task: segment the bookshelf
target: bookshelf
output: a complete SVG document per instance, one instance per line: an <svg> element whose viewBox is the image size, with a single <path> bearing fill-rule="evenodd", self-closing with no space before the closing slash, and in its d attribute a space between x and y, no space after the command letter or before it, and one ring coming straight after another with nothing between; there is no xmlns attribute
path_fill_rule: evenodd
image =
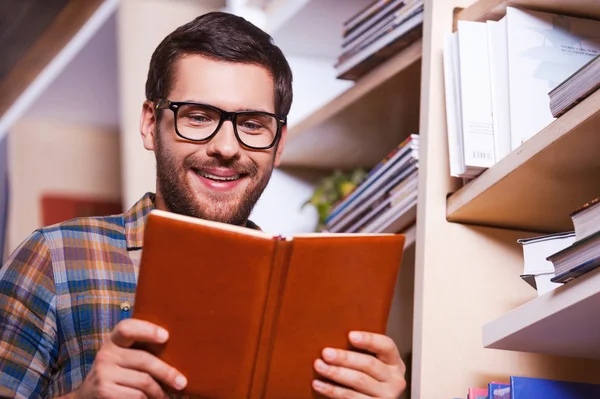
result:
<svg viewBox="0 0 600 399"><path fill-rule="evenodd" d="M418 197L416 225L406 230L406 256L397 286L389 329L404 356L411 354L410 397L428 399L464 397L469 387L485 387L489 381L504 381L513 375L600 383L600 341L592 335L600 327L594 310L600 307L598 272L540 298L519 276L523 269L523 252L516 239L572 228L568 212L599 194L595 176L600 176L600 156L596 156L600 143L600 92L586 99L463 188L460 180L450 177L445 113L442 53L445 34L452 31L458 19L473 20L500 19L508 5L600 18L600 3L596 0L430 0L426 2L422 40L405 49L289 128L283 165L330 169L374 165L410 133L420 133ZM301 1L300 13L289 17L298 25L313 2Z"/></svg>
<svg viewBox="0 0 600 399"><path fill-rule="evenodd" d="M600 307L600 270L596 270L525 304L511 311L497 319L485 325L483 329L483 345L488 348L524 351L590 359L600 359L600 318L596 317L597 311Z"/></svg>
<svg viewBox="0 0 600 399"><path fill-rule="evenodd" d="M598 152L600 141L598 130L600 123L600 90L549 125L481 175L448 198L447 217L451 221L550 233L574 229L568 213L599 194L600 159Z"/></svg>
<svg viewBox="0 0 600 399"><path fill-rule="evenodd" d="M282 165L318 168L336 168L373 167L393 148L411 133L418 132L419 120L419 104L422 43L420 39L357 81L354 85L290 128L282 161Z"/></svg>

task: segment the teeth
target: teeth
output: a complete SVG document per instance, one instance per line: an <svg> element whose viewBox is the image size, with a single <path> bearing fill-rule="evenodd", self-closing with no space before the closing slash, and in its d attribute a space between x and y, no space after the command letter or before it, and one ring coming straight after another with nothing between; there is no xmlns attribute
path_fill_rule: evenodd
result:
<svg viewBox="0 0 600 399"><path fill-rule="evenodd" d="M236 180L240 178L240 175L238 174L232 176L226 177L218 176L210 174L203 172L198 172L200 175L204 177L212 180L221 181L232 181Z"/></svg>

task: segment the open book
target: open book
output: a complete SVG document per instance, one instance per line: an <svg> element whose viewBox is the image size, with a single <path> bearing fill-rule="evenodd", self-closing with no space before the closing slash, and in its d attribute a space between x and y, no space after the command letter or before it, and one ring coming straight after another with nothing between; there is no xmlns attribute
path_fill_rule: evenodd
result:
<svg viewBox="0 0 600 399"><path fill-rule="evenodd" d="M167 344L144 347L185 374L189 381L184 393L204 398L231 399L254 398L314 398L311 381L319 376L314 372L313 364L325 347L352 349L347 338L350 330L364 330L376 333L385 333L396 281L403 253L405 236L390 234L308 234L285 238L246 228L202 220L155 210L148 217L134 307L133 317L150 321L166 328L171 335Z"/></svg>

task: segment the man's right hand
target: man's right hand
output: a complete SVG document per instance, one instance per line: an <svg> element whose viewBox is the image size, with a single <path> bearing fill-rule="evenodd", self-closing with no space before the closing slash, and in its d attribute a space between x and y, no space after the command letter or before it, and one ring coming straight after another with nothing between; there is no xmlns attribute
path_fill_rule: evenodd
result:
<svg viewBox="0 0 600 399"><path fill-rule="evenodd" d="M168 332L159 326L145 321L134 319L127 319L118 323L111 334L110 340L103 345L97 354L90 373L73 396L78 399L146 398L151 399L158 398L162 399L167 397L165 392L159 384L159 381L178 390L183 389L187 383L186 378L177 370L146 351L131 348L135 342L162 343L166 342L168 338Z"/></svg>

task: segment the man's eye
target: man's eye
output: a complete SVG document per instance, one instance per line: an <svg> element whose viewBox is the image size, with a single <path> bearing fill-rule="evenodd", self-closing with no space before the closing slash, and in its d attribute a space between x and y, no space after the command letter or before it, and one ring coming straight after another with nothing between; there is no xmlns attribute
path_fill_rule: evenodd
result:
<svg viewBox="0 0 600 399"><path fill-rule="evenodd" d="M188 119L189 118L195 122L203 122L210 121L210 118L209 118L204 115L197 114L195 115L188 115Z"/></svg>
<svg viewBox="0 0 600 399"><path fill-rule="evenodd" d="M252 122L244 122L242 125L244 129L254 130L263 128L264 127L260 124Z"/></svg>

